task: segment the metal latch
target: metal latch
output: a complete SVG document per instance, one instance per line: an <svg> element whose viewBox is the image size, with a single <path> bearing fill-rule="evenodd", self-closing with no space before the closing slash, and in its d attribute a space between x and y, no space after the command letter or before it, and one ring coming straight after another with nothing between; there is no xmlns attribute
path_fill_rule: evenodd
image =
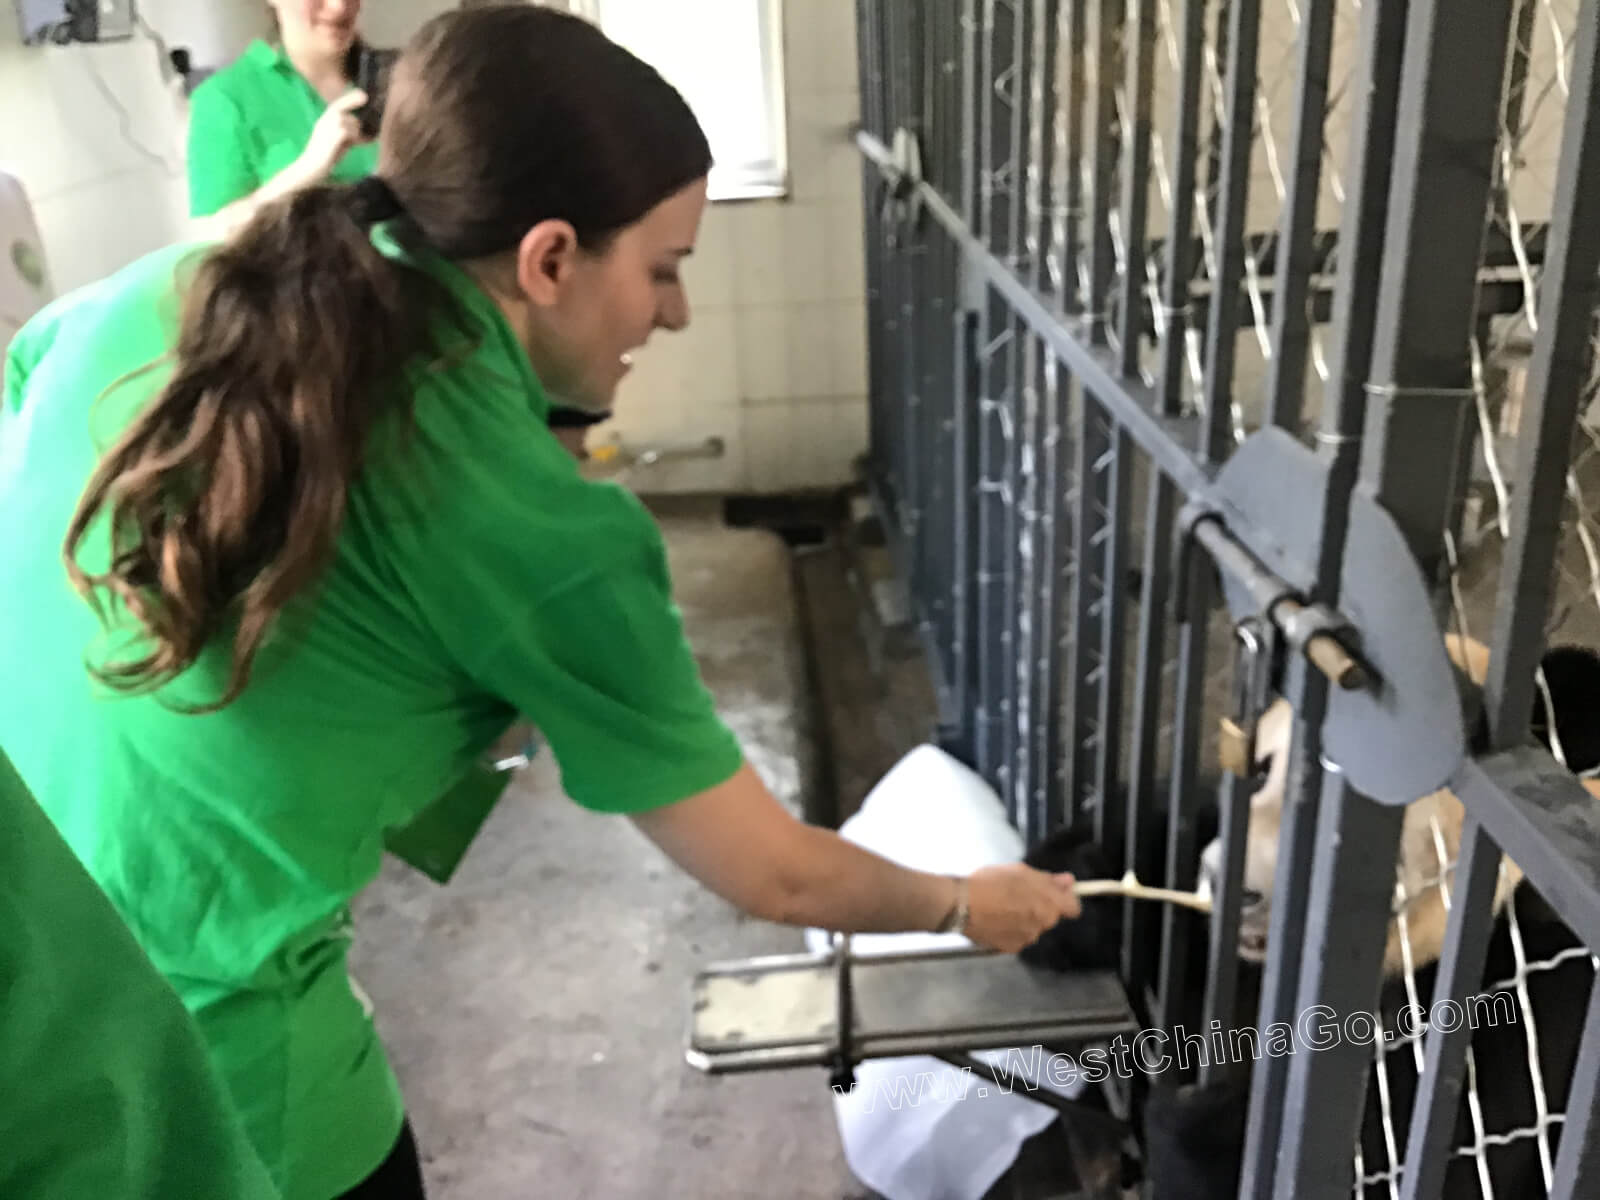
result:
<svg viewBox="0 0 1600 1200"><path fill-rule="evenodd" d="M1369 688L1373 682L1372 670L1345 645L1343 638L1354 634L1349 622L1324 604L1306 604L1290 585L1263 567L1250 550L1229 533L1219 513L1194 500L1179 513L1175 571L1180 582L1188 579L1194 545L1204 547L1220 572L1238 584L1262 618L1260 628L1272 628L1272 651L1276 654L1280 636L1336 687L1347 691ZM1186 605L1187 587L1180 585L1175 602L1175 618L1181 623L1188 619Z"/></svg>
<svg viewBox="0 0 1600 1200"><path fill-rule="evenodd" d="M902 230L914 230L921 218L923 170L919 139L912 131L904 127L899 127L894 131L888 164L883 165L888 182L881 209L889 249L898 249L902 239Z"/></svg>
<svg viewBox="0 0 1600 1200"><path fill-rule="evenodd" d="M1245 618L1234 629L1235 675L1231 709L1221 720L1218 751L1221 768L1242 780L1250 780L1255 774L1257 725L1270 700L1273 671L1279 640L1276 628L1270 620L1258 616Z"/></svg>

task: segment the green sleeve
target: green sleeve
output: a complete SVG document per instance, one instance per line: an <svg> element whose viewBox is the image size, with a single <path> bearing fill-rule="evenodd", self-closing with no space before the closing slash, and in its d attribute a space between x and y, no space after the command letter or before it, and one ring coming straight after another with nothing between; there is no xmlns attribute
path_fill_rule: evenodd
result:
<svg viewBox="0 0 1600 1200"><path fill-rule="evenodd" d="M640 550L613 567L586 574L542 599L477 659L477 677L530 718L548 742L557 761L567 796L588 809L612 813L637 812L675 802L727 781L745 761L737 738L719 717L683 630L658 532Z"/></svg>
<svg viewBox="0 0 1600 1200"><path fill-rule="evenodd" d="M0 369L0 420L21 413L25 386L30 376L54 341L63 315L83 293L69 293L53 300L33 315L18 329L5 349L3 365Z"/></svg>
<svg viewBox="0 0 1600 1200"><path fill-rule="evenodd" d="M0 417L20 413L25 382L50 341L47 326L37 320L37 313L34 319L23 325L7 345L0 377Z"/></svg>
<svg viewBox="0 0 1600 1200"><path fill-rule="evenodd" d="M242 114L233 100L217 88L202 84L192 95L187 140L187 167L190 215L196 217L208 216L257 190L263 183L249 157L247 132Z"/></svg>
<svg viewBox="0 0 1600 1200"><path fill-rule="evenodd" d="M10 1200L72 1200L114 1196L132 1200L276 1200L277 1192L245 1136L186 1008L139 948L124 923L0 753L0 1030L0 1195Z"/></svg>

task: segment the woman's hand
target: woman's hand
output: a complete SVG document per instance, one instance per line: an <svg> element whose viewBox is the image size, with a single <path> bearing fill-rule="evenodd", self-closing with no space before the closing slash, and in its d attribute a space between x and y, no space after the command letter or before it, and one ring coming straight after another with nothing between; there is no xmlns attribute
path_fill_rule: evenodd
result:
<svg viewBox="0 0 1600 1200"><path fill-rule="evenodd" d="M348 150L367 141L355 112L367 102L366 92L355 88L331 102L315 124L305 147L292 168L297 181L304 186L314 185L325 180Z"/></svg>
<svg viewBox="0 0 1600 1200"><path fill-rule="evenodd" d="M1012 954L1027 947L1063 919L1076 919L1081 913L1081 903L1075 893L1071 874L1048 874L1017 862L982 868L967 878L969 911L965 935L980 946Z"/></svg>
<svg viewBox="0 0 1600 1200"><path fill-rule="evenodd" d="M249 222L263 208L303 189L324 183L344 154L352 147L370 140L363 135L355 112L368 100L365 92L356 88L330 103L316 123L305 147L298 158L249 195L242 197L208 217L196 219L191 224L191 235L197 238L221 240L231 236Z"/></svg>

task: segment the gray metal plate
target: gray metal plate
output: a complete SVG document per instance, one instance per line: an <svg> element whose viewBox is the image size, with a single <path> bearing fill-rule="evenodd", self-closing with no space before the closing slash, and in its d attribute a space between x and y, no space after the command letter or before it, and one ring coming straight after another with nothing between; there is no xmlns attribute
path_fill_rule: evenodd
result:
<svg viewBox="0 0 1600 1200"><path fill-rule="evenodd" d="M1064 974L1029 967L1013 956L963 951L858 958L851 963L854 1011L852 1049L857 1059L1038 1044L1063 1045L1134 1031L1138 1027L1119 979L1109 970ZM822 1065L837 1048L837 969L830 960L797 956L791 959L754 960L750 966L729 965L701 971L693 984L688 1056L692 1064L710 1072Z"/></svg>
<svg viewBox="0 0 1600 1200"><path fill-rule="evenodd" d="M1353 691L1331 688L1323 741L1324 757L1338 768L1355 789L1382 804L1404 805L1445 785L1467 754L1460 697L1424 579L1396 523L1371 495L1357 488L1352 494L1338 608L1359 633L1358 653L1378 676L1372 688ZM1306 594L1313 584L1314 568L1307 551L1318 535L1328 470L1316 453L1281 428L1267 427L1249 437L1221 469L1215 482L1229 529L1266 567ZM1254 601L1235 581L1224 576L1225 597L1235 621L1256 612Z"/></svg>

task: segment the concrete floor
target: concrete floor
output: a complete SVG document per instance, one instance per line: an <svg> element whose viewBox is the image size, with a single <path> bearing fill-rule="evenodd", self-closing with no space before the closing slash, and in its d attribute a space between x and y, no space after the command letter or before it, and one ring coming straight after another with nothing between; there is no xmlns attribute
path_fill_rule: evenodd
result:
<svg viewBox="0 0 1600 1200"><path fill-rule="evenodd" d="M547 1195L617 1198L782 1196L802 1200L864 1196L841 1155L826 1076L821 1069L717 1078L698 1074L682 1058L689 985L696 967L714 960L803 949L800 932L745 919L669 862L624 819L593 816L564 799L547 751L505 797L449 886L443 888L392 861L357 906L354 971L376 1006L378 1025L407 1095L432 1200L482 1200ZM787 548L771 533L727 529L713 516L663 518L680 604L708 684L764 779L797 812L815 771L800 632Z"/></svg>

